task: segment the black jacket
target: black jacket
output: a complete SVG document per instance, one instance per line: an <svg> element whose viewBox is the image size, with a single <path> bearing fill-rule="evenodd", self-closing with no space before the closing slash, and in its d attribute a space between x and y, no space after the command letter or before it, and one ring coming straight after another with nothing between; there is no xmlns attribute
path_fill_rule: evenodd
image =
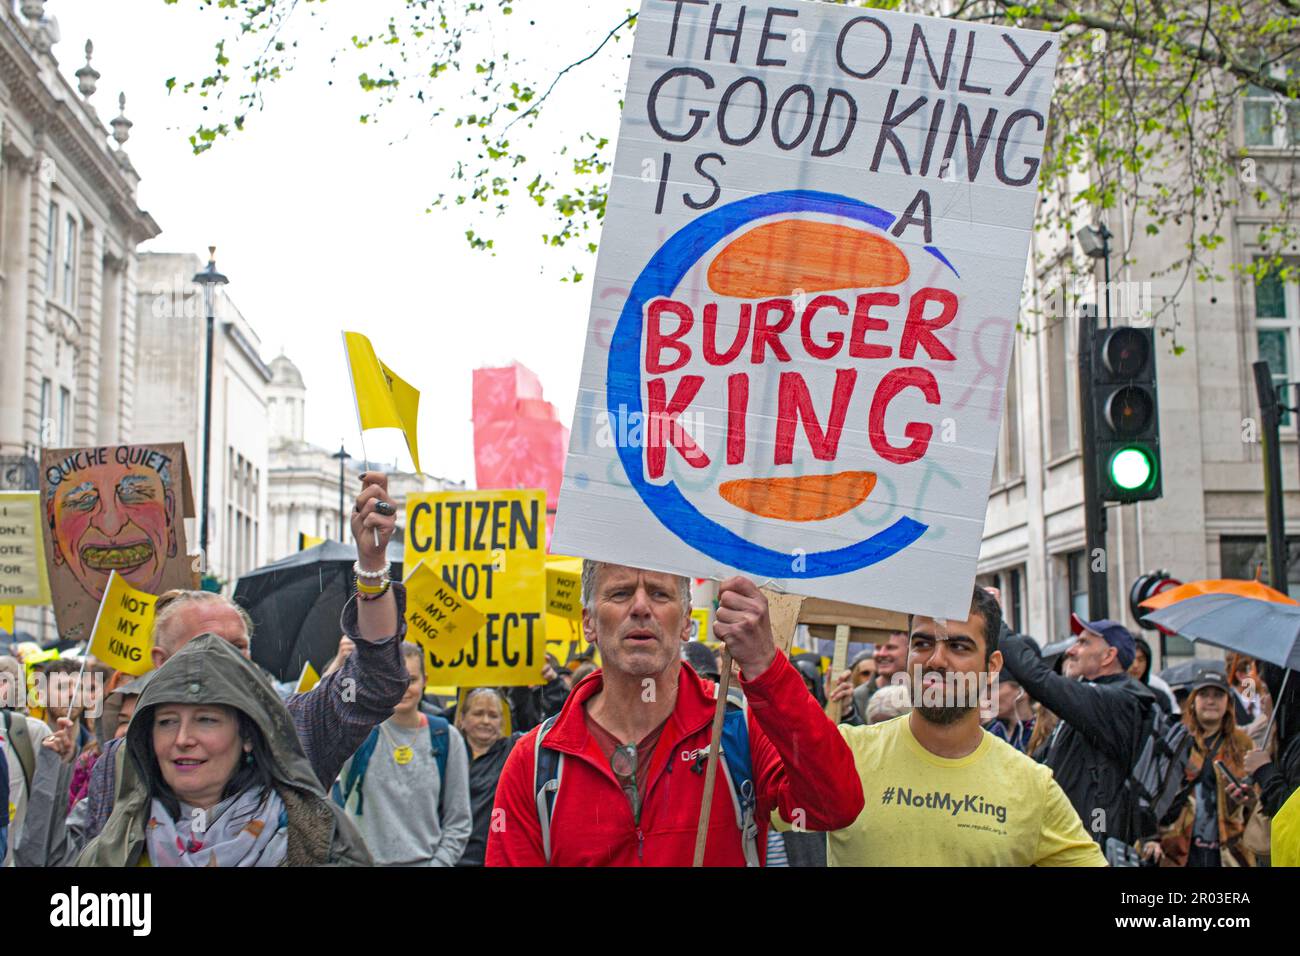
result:
<svg viewBox="0 0 1300 956"><path fill-rule="evenodd" d="M506 760L523 732L517 732L512 735L498 739L488 751L476 758L471 755L469 767L469 787L473 828L457 867L484 866L486 847L498 781Z"/></svg>
<svg viewBox="0 0 1300 956"><path fill-rule="evenodd" d="M1028 694L1059 716L1061 724L1042 752L1041 761L1052 769L1054 776L1094 838L1104 844L1106 837L1115 837L1128 844L1146 835L1130 817L1130 802L1124 786L1144 742L1140 738L1150 707L1157 703L1157 696L1149 687L1124 674L1108 675L1092 681L1073 680L1056 674L1041 657L1031 640L1021 635L1006 635L999 641L1007 669L1018 679Z"/></svg>

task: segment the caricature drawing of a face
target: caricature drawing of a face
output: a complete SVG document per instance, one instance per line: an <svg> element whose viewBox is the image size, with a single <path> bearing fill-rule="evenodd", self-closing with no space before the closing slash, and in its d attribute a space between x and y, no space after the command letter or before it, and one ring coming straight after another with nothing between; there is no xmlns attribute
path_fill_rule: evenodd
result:
<svg viewBox="0 0 1300 956"><path fill-rule="evenodd" d="M54 565L66 565L83 589L97 601L102 598L111 571L116 570L132 587L156 594L169 558L176 555L177 542L173 527L175 501L166 476L148 466L123 464L113 461L69 473L49 497L47 516L52 533Z"/></svg>

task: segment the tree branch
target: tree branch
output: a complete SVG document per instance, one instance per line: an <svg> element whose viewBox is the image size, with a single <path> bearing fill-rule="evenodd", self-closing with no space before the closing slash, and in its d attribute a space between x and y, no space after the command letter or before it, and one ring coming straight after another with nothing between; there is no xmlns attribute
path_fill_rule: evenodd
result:
<svg viewBox="0 0 1300 956"><path fill-rule="evenodd" d="M560 71L543 95L527 110L514 119L502 130L501 137L505 136L514 125L528 116L535 113L551 94L560 80L571 70L595 57L612 38L622 29L635 19L637 13L629 13L625 19L610 31L597 47L590 53L581 59L570 64Z"/></svg>

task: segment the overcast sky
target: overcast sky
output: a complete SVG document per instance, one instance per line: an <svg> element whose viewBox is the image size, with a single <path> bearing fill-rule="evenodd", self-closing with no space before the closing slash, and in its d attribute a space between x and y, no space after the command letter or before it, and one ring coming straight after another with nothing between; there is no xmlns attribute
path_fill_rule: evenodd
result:
<svg viewBox="0 0 1300 956"><path fill-rule="evenodd" d="M158 0L49 0L47 14L58 18L62 37L54 52L68 78L82 65L84 40L95 41L94 65L102 75L93 102L106 124L117 112L117 93L127 93L126 115L135 123L126 149L142 178L138 198L164 231L143 250L205 253L215 243L230 295L261 338L268 362L283 350L301 369L308 388L307 439L332 448L343 438L352 454L361 453L339 332L345 328L369 335L380 357L421 391L420 451L426 473L473 481L471 375L473 368L519 361L538 373L563 422L570 423L578 382L594 259L578 249L547 250L539 238L552 222L523 208L495 225L496 257L468 249L463 232L476 225L462 211L424 213L430 198L454 188L448 179L464 138L421 108L403 107L374 126L356 120L375 103L358 89L355 77L367 64L344 48L351 34L382 27L401 0L325 4L291 33L302 41L296 70L269 89L264 110L249 117L248 128L195 158L186 139L202 115L197 97L166 93L166 78L201 78L211 65L216 10L201 11L196 0L169 6ZM626 12L625 0L564 0L564 31L557 31L556 0L523 0L505 26L477 39L528 63L522 75L543 89L563 66L589 53ZM615 44L561 81L537 130L515 136L531 155L549 155L587 129L616 138L618 92L624 83L628 42ZM394 433L371 432L366 443L370 458L410 462ZM573 265L588 275L582 284L560 282ZM456 84L430 86L454 96ZM525 18L535 11L540 24L531 28Z"/></svg>

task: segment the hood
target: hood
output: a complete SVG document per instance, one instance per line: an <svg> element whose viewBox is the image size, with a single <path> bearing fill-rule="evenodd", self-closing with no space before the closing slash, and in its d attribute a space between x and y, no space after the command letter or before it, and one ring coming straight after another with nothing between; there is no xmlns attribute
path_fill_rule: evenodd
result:
<svg viewBox="0 0 1300 956"><path fill-rule="evenodd" d="M321 786L303 751L291 716L273 687L257 666L244 657L225 640L213 634L204 634L190 641L156 670L141 695L126 737L126 746L137 767L144 767L150 758L149 747L153 707L167 703L227 705L241 711L253 720L267 741L273 757L272 775L281 785L323 796Z"/></svg>
<svg viewBox="0 0 1300 956"><path fill-rule="evenodd" d="M117 727L120 712L126 698L140 695L151 680L155 671L148 671L143 675L126 682L114 689L106 698L103 705L100 723L96 725L101 728L101 744L105 744L112 739Z"/></svg>

